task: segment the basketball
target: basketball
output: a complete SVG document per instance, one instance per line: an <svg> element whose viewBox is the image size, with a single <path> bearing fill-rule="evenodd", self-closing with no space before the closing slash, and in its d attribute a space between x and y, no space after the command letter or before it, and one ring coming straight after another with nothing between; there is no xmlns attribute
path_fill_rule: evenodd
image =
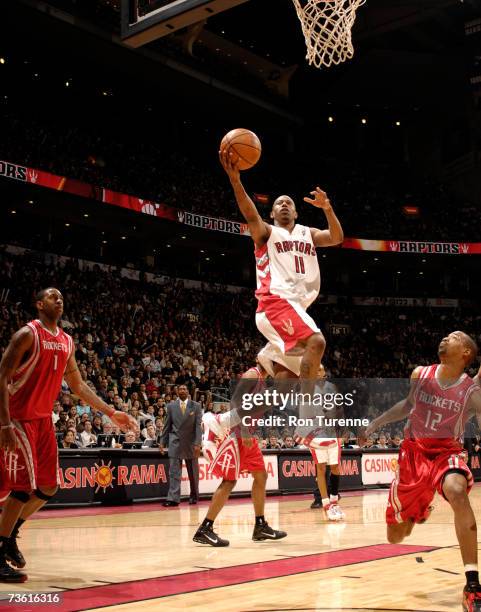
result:
<svg viewBox="0 0 481 612"><path fill-rule="evenodd" d="M247 129L237 128L227 133L222 140L220 147L221 151L226 150L232 154L234 163L238 161L238 168L241 170L246 170L254 166L258 161L260 157L262 148L260 141L256 134Z"/></svg>

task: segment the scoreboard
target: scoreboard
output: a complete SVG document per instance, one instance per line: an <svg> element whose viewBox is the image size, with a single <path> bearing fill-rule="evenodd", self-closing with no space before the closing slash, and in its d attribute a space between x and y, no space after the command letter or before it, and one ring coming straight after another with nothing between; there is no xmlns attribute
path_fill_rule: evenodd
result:
<svg viewBox="0 0 481 612"><path fill-rule="evenodd" d="M248 0L121 0L121 37L128 46L139 47L152 41L195 23L202 21L215 14L222 12L247 1Z"/></svg>

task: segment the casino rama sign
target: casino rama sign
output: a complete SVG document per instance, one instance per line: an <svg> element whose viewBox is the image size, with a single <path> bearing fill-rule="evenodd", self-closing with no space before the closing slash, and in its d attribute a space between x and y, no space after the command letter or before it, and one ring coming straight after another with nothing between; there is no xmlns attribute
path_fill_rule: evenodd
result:
<svg viewBox="0 0 481 612"><path fill-rule="evenodd" d="M211 217L177 209L167 205L149 201L98 186L88 184L81 181L5 161L0 160L0 177L21 181L99 201L106 204L122 207L141 213L199 228L228 233L235 235L246 236L250 235L247 225L241 222ZM376 240L357 238L345 238L341 248L371 251L426 254L464 255L481 254L481 243L447 242L428 242Z"/></svg>
<svg viewBox="0 0 481 612"><path fill-rule="evenodd" d="M299 477L308 477L316 475L316 470L314 462L311 460L294 460L292 461L285 461L282 466L282 473L286 478ZM343 458L341 460L340 469L341 475L351 476L360 474L358 462L354 459Z"/></svg>
<svg viewBox="0 0 481 612"><path fill-rule="evenodd" d="M165 465L161 463L156 464L124 465L112 466L110 460L107 464L103 461L99 464L95 463L94 466L60 467L58 471L60 487L62 489L85 488L87 487L96 488L95 493L101 489L105 493L107 488L115 486L125 486L155 484L167 484L167 478Z"/></svg>

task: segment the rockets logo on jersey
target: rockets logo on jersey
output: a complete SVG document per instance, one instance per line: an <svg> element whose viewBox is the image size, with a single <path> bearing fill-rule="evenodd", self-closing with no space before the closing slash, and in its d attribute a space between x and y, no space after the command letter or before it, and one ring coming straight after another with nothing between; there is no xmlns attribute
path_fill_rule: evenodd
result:
<svg viewBox="0 0 481 612"><path fill-rule="evenodd" d="M59 394L66 366L73 351L74 345L72 338L59 327L55 334L46 329L38 319L27 323L33 334L33 341L31 351L26 361L18 368L8 386L10 396L9 403L11 418L19 420L30 420L50 416L52 412L53 405Z"/></svg>
<svg viewBox="0 0 481 612"><path fill-rule="evenodd" d="M419 379L415 381L414 396L415 404L410 413L409 418L405 431L405 439L414 439L427 450L442 447L451 448L458 447L463 434L469 415L467 407L470 396L475 390L479 390L479 386L468 376L464 374L456 381L446 386L442 386L437 377L438 365L436 364L422 368Z"/></svg>

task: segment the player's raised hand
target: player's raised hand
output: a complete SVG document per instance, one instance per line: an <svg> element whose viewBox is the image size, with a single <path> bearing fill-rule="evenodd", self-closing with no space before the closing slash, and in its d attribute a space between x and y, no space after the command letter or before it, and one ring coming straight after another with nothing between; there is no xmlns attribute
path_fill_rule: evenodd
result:
<svg viewBox="0 0 481 612"><path fill-rule="evenodd" d="M15 451L17 444L17 440L15 432L13 427L5 427L0 430L0 448L8 452L12 452Z"/></svg>
<svg viewBox="0 0 481 612"><path fill-rule="evenodd" d="M233 157L232 153L226 148L219 151L219 157L221 164L232 182L240 179L240 171L237 164L238 160Z"/></svg>
<svg viewBox="0 0 481 612"><path fill-rule="evenodd" d="M134 431L137 435L139 432L139 426L136 420L130 415L124 412L120 411L115 411L115 413L110 417L113 423L119 427L123 432L130 431L128 430Z"/></svg>
<svg viewBox="0 0 481 612"><path fill-rule="evenodd" d="M316 190L309 192L314 198L304 197L304 201L318 208L327 209L331 207L331 204L328 197L326 193L319 188L321 187L316 187Z"/></svg>

